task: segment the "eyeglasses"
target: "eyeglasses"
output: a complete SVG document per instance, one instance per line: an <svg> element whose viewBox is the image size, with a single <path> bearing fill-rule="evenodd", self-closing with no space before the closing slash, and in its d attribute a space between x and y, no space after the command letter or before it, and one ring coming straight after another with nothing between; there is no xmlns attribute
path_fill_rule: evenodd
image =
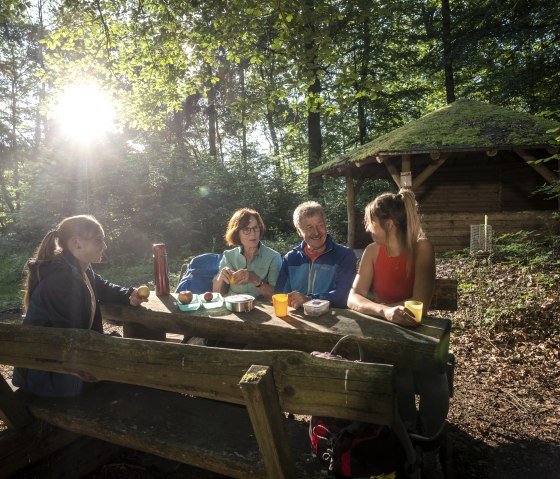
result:
<svg viewBox="0 0 560 479"><path fill-rule="evenodd" d="M251 227L247 227L241 228L241 232L246 235L248 235L252 233L256 233L260 231L260 227L257 225L258 226Z"/></svg>

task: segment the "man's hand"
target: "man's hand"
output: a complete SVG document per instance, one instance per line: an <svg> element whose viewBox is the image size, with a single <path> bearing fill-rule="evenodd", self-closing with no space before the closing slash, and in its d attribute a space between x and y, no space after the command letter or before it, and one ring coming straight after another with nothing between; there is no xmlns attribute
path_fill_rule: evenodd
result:
<svg viewBox="0 0 560 479"><path fill-rule="evenodd" d="M311 299L297 291L293 291L289 293L288 294L288 306L289 306L295 309L302 307L302 305Z"/></svg>

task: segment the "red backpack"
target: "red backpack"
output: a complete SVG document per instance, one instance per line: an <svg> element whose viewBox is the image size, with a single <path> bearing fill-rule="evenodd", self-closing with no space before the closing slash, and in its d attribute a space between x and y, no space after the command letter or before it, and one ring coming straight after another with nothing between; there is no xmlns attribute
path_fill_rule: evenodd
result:
<svg viewBox="0 0 560 479"><path fill-rule="evenodd" d="M382 425L356 422L334 418L313 416L310 421L309 432L313 452L321 464L326 467L337 477L345 478L368 477L393 473L398 474L402 472L406 457L403 446L391 428ZM336 352L342 342L355 337L348 335L339 340L330 353L316 352L310 354L329 359L345 359ZM363 353L360 344L356 342L359 352L361 362L363 359Z"/></svg>

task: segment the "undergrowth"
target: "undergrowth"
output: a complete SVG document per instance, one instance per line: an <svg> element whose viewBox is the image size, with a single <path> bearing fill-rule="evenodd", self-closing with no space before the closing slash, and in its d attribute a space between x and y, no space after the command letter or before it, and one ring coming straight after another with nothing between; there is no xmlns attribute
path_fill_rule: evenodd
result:
<svg viewBox="0 0 560 479"><path fill-rule="evenodd" d="M497 237L491 253L470 255L463 251L453 254L446 254L443 262L438 265L438 273L458 279L459 309L454 316L454 327L459 328L479 328L497 333L518 330L534 337L547 337L560 332L560 235L540 236L529 230Z"/></svg>

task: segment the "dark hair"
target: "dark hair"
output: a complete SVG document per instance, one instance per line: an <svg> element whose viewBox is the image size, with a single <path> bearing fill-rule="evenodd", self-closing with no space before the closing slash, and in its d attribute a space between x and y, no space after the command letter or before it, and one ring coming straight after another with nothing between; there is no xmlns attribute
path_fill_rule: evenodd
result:
<svg viewBox="0 0 560 479"><path fill-rule="evenodd" d="M56 260L62 251L67 250L69 240L73 237L79 237L85 239L91 239L101 232L103 234L103 229L100 223L92 215L79 215L63 219L58 225L57 228L48 232L41 242L36 252L34 257L27 262L27 271L23 304L24 313L29 305L30 297L36 285L40 281L39 272L39 268L42 263Z"/></svg>
<svg viewBox="0 0 560 479"><path fill-rule="evenodd" d="M409 188L401 188L398 193L384 193L380 195L367 205L365 209L364 222L367 231L370 231L373 222L375 218L379 219L383 229L388 220L392 220L397 228L397 234L401 236L409 253L407 260L407 273L409 272L412 261L414 246L417 241L426 237L421 224L421 218L418 211L418 205L416 201L414 193Z"/></svg>
<svg viewBox="0 0 560 479"><path fill-rule="evenodd" d="M224 238L229 246L241 246L240 235L240 230L248 226L249 223L252 216L256 219L261 235L264 233L265 229L264 223L259 213L253 209L243 208L235 212L230 219L228 225Z"/></svg>

